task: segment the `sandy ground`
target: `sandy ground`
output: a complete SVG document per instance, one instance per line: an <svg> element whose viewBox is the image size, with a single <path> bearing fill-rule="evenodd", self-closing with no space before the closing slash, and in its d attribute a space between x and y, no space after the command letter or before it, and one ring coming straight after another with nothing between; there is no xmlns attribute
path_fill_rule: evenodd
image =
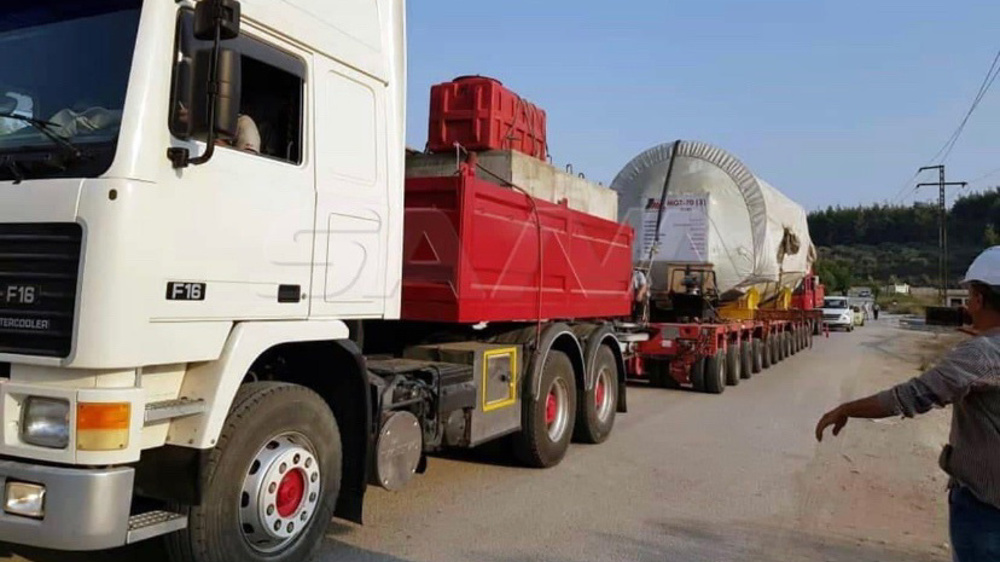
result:
<svg viewBox="0 0 1000 562"><path fill-rule="evenodd" d="M818 416L838 402L876 391L910 377L956 338L901 330L883 321L848 334L838 333L720 396L635 387L630 390L630 413L619 418L613 437L602 446L574 446L560 467L542 472L512 466L502 452L489 450L432 459L429 471L398 495L373 489L368 497L366 527L332 523L319 561L518 561L563 562L601 560L686 562L690 561L943 562L950 560L946 531L945 478L935 466L938 451L947 438L949 411L937 411L916 420L852 421L840 438L817 444L811 434ZM83 556L31 551L14 547L0 551L1 560L66 561L163 560L157 543L127 550Z"/></svg>

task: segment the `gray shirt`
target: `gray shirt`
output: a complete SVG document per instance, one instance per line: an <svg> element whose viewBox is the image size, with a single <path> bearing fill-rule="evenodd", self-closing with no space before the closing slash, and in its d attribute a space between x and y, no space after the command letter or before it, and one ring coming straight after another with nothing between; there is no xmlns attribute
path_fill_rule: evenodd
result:
<svg viewBox="0 0 1000 562"><path fill-rule="evenodd" d="M942 454L941 466L952 478L953 483L958 483L970 489L980 500L1000 508L1000 329L995 329L962 343L954 348L935 366L918 377L879 394L879 398L883 405L894 413L910 417L951 404L953 408L949 445Z"/></svg>

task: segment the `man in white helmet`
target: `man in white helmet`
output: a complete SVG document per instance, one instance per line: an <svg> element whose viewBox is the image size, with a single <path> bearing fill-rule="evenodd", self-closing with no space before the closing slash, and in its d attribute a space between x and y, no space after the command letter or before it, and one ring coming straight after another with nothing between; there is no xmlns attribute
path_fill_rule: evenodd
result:
<svg viewBox="0 0 1000 562"><path fill-rule="evenodd" d="M1000 246L994 246L981 253L972 264L962 284L969 289L968 311L971 316L973 338L955 347L935 366L918 377L875 395L841 405L822 417L816 427L816 438L822 442L824 429L832 425L834 435L838 435L850 418L882 418L901 415L911 417L938 407L953 405L951 436L940 457L940 465L949 475L950 532L956 562L987 561L1000 560Z"/></svg>

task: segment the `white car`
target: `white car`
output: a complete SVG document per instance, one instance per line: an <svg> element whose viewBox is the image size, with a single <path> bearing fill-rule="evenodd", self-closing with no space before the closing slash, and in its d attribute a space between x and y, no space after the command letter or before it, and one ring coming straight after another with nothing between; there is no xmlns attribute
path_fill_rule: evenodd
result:
<svg viewBox="0 0 1000 562"><path fill-rule="evenodd" d="M853 331L855 326L855 316L847 297L835 297L824 297L824 304L822 309L823 317L823 321L831 328L841 328L847 331Z"/></svg>

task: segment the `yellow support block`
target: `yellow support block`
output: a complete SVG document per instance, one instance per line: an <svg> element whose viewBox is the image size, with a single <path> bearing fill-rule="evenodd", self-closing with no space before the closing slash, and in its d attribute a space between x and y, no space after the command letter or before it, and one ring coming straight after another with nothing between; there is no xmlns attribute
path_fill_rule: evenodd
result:
<svg viewBox="0 0 1000 562"><path fill-rule="evenodd" d="M760 295L756 288L751 288L744 297L734 302L722 306L719 311L720 317L727 320L753 320L760 303Z"/></svg>

